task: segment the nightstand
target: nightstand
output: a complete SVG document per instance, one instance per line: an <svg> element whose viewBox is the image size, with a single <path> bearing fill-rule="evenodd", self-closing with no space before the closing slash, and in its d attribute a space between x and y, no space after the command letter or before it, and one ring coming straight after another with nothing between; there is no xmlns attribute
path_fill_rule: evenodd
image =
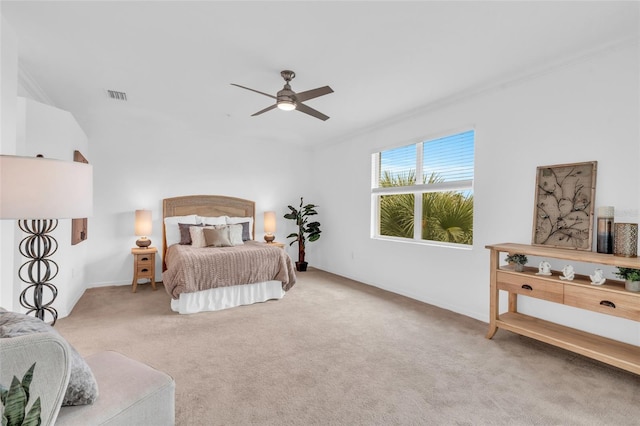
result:
<svg viewBox="0 0 640 426"><path fill-rule="evenodd" d="M156 290L155 277L155 255L158 250L154 247L149 247L145 248L132 248L131 251L134 257L134 275L132 283L132 292L136 292L139 279L149 279L153 289Z"/></svg>
<svg viewBox="0 0 640 426"><path fill-rule="evenodd" d="M270 243L266 243L266 244L278 247L282 249L284 249L285 245L284 243L276 242L278 241L274 241Z"/></svg>

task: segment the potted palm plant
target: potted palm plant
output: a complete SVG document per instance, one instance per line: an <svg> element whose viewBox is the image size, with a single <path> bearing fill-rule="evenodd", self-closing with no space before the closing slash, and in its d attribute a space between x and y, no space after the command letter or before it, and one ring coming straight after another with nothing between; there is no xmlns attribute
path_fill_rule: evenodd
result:
<svg viewBox="0 0 640 426"><path fill-rule="evenodd" d="M617 267L618 271L615 275L625 280L625 289L629 291L640 292L640 270L638 269L622 267Z"/></svg>
<svg viewBox="0 0 640 426"><path fill-rule="evenodd" d="M298 260L296 266L297 271L306 271L308 263L305 260L305 250L307 241L312 242L318 240L321 234L320 223L316 221L308 223L309 217L318 214L316 210L317 205L311 204L304 205L303 198L301 196L299 209L289 205L290 212L284 215L284 218L294 220L298 228L298 232L293 232L286 237L294 239L290 242L290 246L297 242L298 244Z"/></svg>

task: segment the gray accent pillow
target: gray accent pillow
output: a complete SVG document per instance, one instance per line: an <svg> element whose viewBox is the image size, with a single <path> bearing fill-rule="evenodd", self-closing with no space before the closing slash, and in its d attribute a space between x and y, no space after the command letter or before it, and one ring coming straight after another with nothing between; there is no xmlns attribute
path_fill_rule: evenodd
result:
<svg viewBox="0 0 640 426"><path fill-rule="evenodd" d="M238 224L242 225L242 241L247 241L251 239L250 228L250 223L248 222L243 222Z"/></svg>
<svg viewBox="0 0 640 426"><path fill-rule="evenodd" d="M178 223L180 234L180 240L179 244L184 245L191 245L192 241L190 231L190 227L193 226L204 226L201 224L190 224Z"/></svg>
<svg viewBox="0 0 640 426"><path fill-rule="evenodd" d="M62 406L82 405L91 404L95 401L98 396L98 387L94 376L90 368L79 353L67 342L70 349L70 355L71 367L69 383L65 395L63 399ZM38 318L19 313L11 312L0 308L0 338L7 338L43 332L47 332L60 335L53 327Z"/></svg>

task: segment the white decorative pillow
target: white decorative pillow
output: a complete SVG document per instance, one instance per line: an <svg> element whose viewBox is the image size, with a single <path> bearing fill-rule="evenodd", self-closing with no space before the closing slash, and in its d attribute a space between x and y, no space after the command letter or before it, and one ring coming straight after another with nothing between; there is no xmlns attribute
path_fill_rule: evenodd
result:
<svg viewBox="0 0 640 426"><path fill-rule="evenodd" d="M191 245L195 248L203 248L207 246L203 230L206 228L210 229L214 229L214 226L206 226L202 227L198 226L190 226L189 230L192 242Z"/></svg>
<svg viewBox="0 0 640 426"><path fill-rule="evenodd" d="M199 224L197 215L188 215L186 216L177 216L167 217L164 219L165 231L166 243L168 247L174 244L179 244L181 240L181 236L179 227L178 223L189 224Z"/></svg>
<svg viewBox="0 0 640 426"><path fill-rule="evenodd" d="M227 217L226 223L230 225L233 224L240 224L244 222L248 222L249 224L249 239L253 240L254 239L253 234L253 217Z"/></svg>
<svg viewBox="0 0 640 426"><path fill-rule="evenodd" d="M227 231L229 240L231 245L235 246L244 244L243 237L243 228L242 224L235 224L233 225L228 225L216 226L217 229L224 229Z"/></svg>
<svg viewBox="0 0 640 426"><path fill-rule="evenodd" d="M223 225L227 224L226 220L228 216L208 217L198 216L199 222L205 225Z"/></svg>

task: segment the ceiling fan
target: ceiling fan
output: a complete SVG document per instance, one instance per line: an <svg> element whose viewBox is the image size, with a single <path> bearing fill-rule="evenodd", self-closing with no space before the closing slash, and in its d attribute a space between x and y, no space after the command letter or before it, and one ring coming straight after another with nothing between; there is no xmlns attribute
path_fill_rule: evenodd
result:
<svg viewBox="0 0 640 426"><path fill-rule="evenodd" d="M261 94L276 100L276 103L251 115L256 116L276 108L287 111L296 110L325 121L330 118L328 116L302 103L302 102L328 94L333 93L333 90L328 86L318 88L298 93L292 91L289 83L295 76L295 72L288 70L282 70L281 75L286 82L282 90L278 91L275 96L237 84L231 83L231 85L235 86Z"/></svg>

